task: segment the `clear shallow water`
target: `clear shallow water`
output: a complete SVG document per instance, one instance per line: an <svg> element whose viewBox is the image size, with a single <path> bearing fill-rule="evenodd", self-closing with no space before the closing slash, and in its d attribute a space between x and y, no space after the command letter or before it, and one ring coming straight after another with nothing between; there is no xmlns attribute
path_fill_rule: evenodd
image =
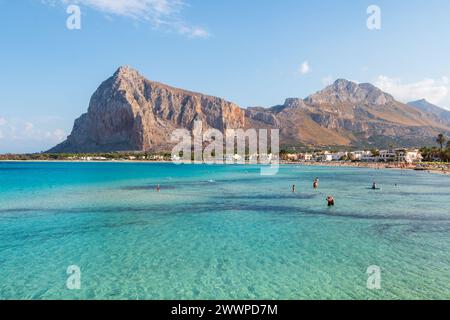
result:
<svg viewBox="0 0 450 320"><path fill-rule="evenodd" d="M0 299L222 299L450 299L450 177L410 171L282 166L279 174L273 177L262 177L257 166L178 166L169 164L73 163L0 163ZM66 288L66 268L71 265L78 265L82 271L81 290L72 292ZM382 268L382 290L368 291L366 270L372 264ZM325 198L331 193L336 197L336 208L327 208ZM367 190L374 179L382 187L381 191ZM320 177L320 190L312 191L312 179ZM292 184L297 184L297 194L290 192ZM161 184L161 193L154 191L155 184Z"/></svg>

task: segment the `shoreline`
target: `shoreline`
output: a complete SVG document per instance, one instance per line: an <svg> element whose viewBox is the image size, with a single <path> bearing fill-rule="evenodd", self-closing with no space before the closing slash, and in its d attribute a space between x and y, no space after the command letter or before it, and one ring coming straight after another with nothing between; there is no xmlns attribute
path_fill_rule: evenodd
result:
<svg viewBox="0 0 450 320"><path fill-rule="evenodd" d="M387 170L411 170L421 172L436 173L445 175L450 173L450 164L442 164L420 163L415 164L399 163L379 163L357 162L294 162L282 162L285 164L296 165L300 164L306 166L336 167L340 167L359 168L364 169Z"/></svg>
<svg viewBox="0 0 450 320"><path fill-rule="evenodd" d="M450 164L438 164L420 163L416 164L396 163L377 163L355 162L302 162L280 161L279 165L290 165L314 167L333 167L340 168L344 167L353 168L384 170L409 170L441 174L445 175L450 174ZM18 162L29 163L119 163L121 164L126 163L135 164L139 163L144 164L149 164L153 163L158 164L172 164L175 162L162 160L93 160L89 161L85 160L0 160L0 163L20 163ZM253 165L251 164L230 164L233 165ZM205 163L193 163L192 164L207 164Z"/></svg>

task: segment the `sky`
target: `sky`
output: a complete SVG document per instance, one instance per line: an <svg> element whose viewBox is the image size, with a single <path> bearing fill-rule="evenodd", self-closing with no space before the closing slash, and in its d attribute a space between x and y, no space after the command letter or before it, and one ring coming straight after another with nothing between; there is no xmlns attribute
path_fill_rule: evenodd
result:
<svg viewBox="0 0 450 320"><path fill-rule="evenodd" d="M404 102L425 98L438 105L450 109L450 0L320 0L216 0L212 1L198 0L0 0L0 153L41 152L64 140L71 130L75 119L87 111L90 97L102 81L111 76L120 65L129 65L137 69L147 78L174 86L221 97L243 106L271 106L283 103L287 97L306 97L339 78L360 82L371 82ZM80 10L79 29L76 24L76 8ZM374 4L379 10L379 16L372 10Z"/></svg>

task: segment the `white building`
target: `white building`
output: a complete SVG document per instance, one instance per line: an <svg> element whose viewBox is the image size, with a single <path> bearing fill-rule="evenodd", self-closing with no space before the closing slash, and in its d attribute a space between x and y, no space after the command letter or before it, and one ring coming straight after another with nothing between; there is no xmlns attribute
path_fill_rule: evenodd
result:
<svg viewBox="0 0 450 320"><path fill-rule="evenodd" d="M397 158L396 160L400 162L411 163L417 162L421 162L422 160L422 156L419 150L415 149L396 149Z"/></svg>
<svg viewBox="0 0 450 320"><path fill-rule="evenodd" d="M332 158L332 161L340 161L342 158L347 156L349 154L346 152L335 152L337 153L333 153L331 154Z"/></svg>
<svg viewBox="0 0 450 320"><path fill-rule="evenodd" d="M91 157L87 156L89 157L81 157L80 160L87 161L103 161L108 159L104 157Z"/></svg>
<svg viewBox="0 0 450 320"><path fill-rule="evenodd" d="M315 160L317 161L324 162L329 162L333 161L333 156L330 152L326 151L324 153L318 154L315 156Z"/></svg>
<svg viewBox="0 0 450 320"><path fill-rule="evenodd" d="M298 160L301 161L312 161L313 157L313 154L307 153L302 153L298 155Z"/></svg>
<svg viewBox="0 0 450 320"><path fill-rule="evenodd" d="M379 162L392 162L397 160L397 154L395 150L381 150L380 153L381 154L377 157Z"/></svg>
<svg viewBox="0 0 450 320"><path fill-rule="evenodd" d="M297 154L288 154L284 156L286 160L291 161L299 161L299 156L301 155Z"/></svg>
<svg viewBox="0 0 450 320"><path fill-rule="evenodd" d="M372 155L371 151L352 151L354 152L350 152L349 154L353 160L361 161L364 157L371 157Z"/></svg>
<svg viewBox="0 0 450 320"><path fill-rule="evenodd" d="M361 161L364 162L374 162L379 161L378 157L374 157L372 153L369 154L371 155L366 155L361 157Z"/></svg>

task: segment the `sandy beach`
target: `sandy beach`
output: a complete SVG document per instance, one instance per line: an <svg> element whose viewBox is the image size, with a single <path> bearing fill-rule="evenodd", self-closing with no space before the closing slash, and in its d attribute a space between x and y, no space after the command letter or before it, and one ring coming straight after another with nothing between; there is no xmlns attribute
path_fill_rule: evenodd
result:
<svg viewBox="0 0 450 320"><path fill-rule="evenodd" d="M282 164L296 165L313 166L340 167L350 167L361 168L380 169L407 170L424 171L432 173L446 174L450 174L450 164L443 164L421 163L414 164L398 163L377 163L355 162L294 162L282 162Z"/></svg>
<svg viewBox="0 0 450 320"><path fill-rule="evenodd" d="M401 163L378 163L356 162L302 162L280 161L280 165L314 166L317 167L343 167L362 168L377 169L381 170L385 169L398 170L409 170L422 171L430 173L444 174L445 175L450 174L450 164L417 163L413 164ZM149 163L168 164L173 163L172 161L154 160L130 160L123 159L119 160L89 160L91 161L83 160L0 160L0 162L33 162L37 163L42 162L59 163L142 163L144 164ZM201 163L191 163L194 164L203 164Z"/></svg>

